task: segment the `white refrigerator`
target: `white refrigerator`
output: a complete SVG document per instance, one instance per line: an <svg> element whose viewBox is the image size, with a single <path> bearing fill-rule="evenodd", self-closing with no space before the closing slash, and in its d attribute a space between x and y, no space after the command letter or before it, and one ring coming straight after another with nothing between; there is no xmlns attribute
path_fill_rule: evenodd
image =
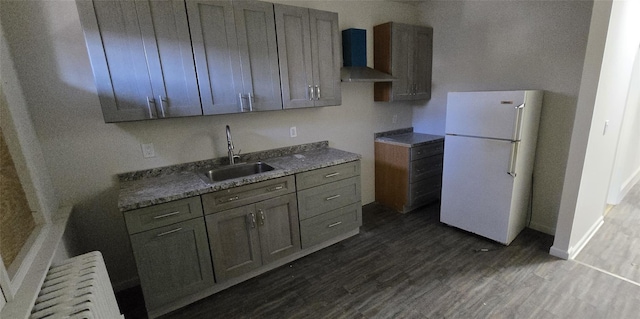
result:
<svg viewBox="0 0 640 319"><path fill-rule="evenodd" d="M530 208L533 166L535 154L543 92L535 90L513 91L449 92L447 103L446 126L440 220L444 223L465 230L507 245L516 237L525 226Z"/></svg>

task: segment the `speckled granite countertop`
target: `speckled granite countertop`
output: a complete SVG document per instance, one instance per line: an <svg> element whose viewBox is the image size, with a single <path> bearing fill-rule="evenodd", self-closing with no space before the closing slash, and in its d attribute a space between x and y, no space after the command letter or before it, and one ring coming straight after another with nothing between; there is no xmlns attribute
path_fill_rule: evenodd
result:
<svg viewBox="0 0 640 319"><path fill-rule="evenodd" d="M142 171L119 174L120 188L118 203L119 210L123 212L162 203L262 181L357 160L362 157L357 154L330 148L327 141L307 144L241 155L241 162L252 162L260 160L274 167L274 171L209 184L205 182L198 176L197 172L206 169L214 168L225 164L226 158L182 164Z"/></svg>
<svg viewBox="0 0 640 319"><path fill-rule="evenodd" d="M444 136L419 133L411 132L406 133L402 133L393 135L388 135L380 137L375 138L375 141L380 142L408 147L412 147L424 145L442 140L444 139Z"/></svg>

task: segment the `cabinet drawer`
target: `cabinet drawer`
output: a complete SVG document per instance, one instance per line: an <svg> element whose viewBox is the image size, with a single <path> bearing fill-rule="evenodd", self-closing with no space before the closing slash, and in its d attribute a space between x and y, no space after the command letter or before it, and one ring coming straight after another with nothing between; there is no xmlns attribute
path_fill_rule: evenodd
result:
<svg viewBox="0 0 640 319"><path fill-rule="evenodd" d="M298 199L300 220L310 218L335 209L349 205L360 201L360 177L356 176L351 178L323 185L298 192Z"/></svg>
<svg viewBox="0 0 640 319"><path fill-rule="evenodd" d="M438 142L430 143L426 145L414 147L411 148L411 161L413 161L430 156L439 154L443 154L444 150L444 141L440 141Z"/></svg>
<svg viewBox="0 0 640 319"><path fill-rule="evenodd" d="M344 207L304 220L300 222L300 231L302 244L302 248L304 249L323 242L346 232L354 229L362 225L362 207L360 202Z"/></svg>
<svg viewBox="0 0 640 319"><path fill-rule="evenodd" d="M411 162L410 181L412 183L422 180L430 176L442 174L443 164L443 157L442 153L437 155L431 156L418 160Z"/></svg>
<svg viewBox="0 0 640 319"><path fill-rule="evenodd" d="M124 216L129 234L132 234L172 224L178 222L203 216L203 211L200 196L193 197L174 201L140 209L124 212Z"/></svg>
<svg viewBox="0 0 640 319"><path fill-rule="evenodd" d="M440 197L441 188L442 182L442 175L434 175L418 182L410 184L409 206L415 206L432 200Z"/></svg>
<svg viewBox="0 0 640 319"><path fill-rule="evenodd" d="M238 187L202 195L202 202L205 214L209 214L249 204L290 193L295 192L295 180L294 175L265 181Z"/></svg>
<svg viewBox="0 0 640 319"><path fill-rule="evenodd" d="M335 181L357 176L360 174L360 160L315 170L301 173L296 175L296 185L298 190L302 190L321 185Z"/></svg>

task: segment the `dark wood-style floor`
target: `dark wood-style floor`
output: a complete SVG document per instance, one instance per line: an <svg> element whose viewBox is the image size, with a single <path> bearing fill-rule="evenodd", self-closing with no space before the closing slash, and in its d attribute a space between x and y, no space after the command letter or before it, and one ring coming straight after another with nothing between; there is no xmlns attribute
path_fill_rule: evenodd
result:
<svg viewBox="0 0 640 319"><path fill-rule="evenodd" d="M375 204L364 206L361 234L171 313L162 318L637 318L640 313L640 287L577 262L558 259L547 254L553 240L550 236L526 229L507 247L439 223L438 206L432 206L405 215L397 214ZM118 294L122 310L127 318L140 318L145 316L139 289L133 289Z"/></svg>

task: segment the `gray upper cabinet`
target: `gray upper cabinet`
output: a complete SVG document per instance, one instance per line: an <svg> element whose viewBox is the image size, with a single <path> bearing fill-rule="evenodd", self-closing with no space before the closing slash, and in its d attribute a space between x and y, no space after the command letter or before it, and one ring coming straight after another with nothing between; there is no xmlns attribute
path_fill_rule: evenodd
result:
<svg viewBox="0 0 640 319"><path fill-rule="evenodd" d="M202 107L204 115L255 111L276 110L282 108L274 16L272 3L245 1L214 1L186 0L187 9L200 91L202 99Z"/></svg>
<svg viewBox="0 0 640 319"><path fill-rule="evenodd" d="M374 82L374 101L382 101L424 100L431 98L432 46L433 29L429 27L415 26L391 22L374 27L374 68L390 74L398 80L391 82Z"/></svg>
<svg viewBox="0 0 640 319"><path fill-rule="evenodd" d="M93 70L97 90L102 107L105 122L115 122L185 116L202 115L185 7L183 0L154 1L108 0L110 1L78 1L77 5L84 31L87 47Z"/></svg>
<svg viewBox="0 0 640 319"><path fill-rule="evenodd" d="M341 41L338 29L338 17L337 13L328 12L304 8L276 4L274 5L278 43L278 51L280 63L280 72L282 91L283 108L293 108L336 105L341 105L340 69L341 65Z"/></svg>

